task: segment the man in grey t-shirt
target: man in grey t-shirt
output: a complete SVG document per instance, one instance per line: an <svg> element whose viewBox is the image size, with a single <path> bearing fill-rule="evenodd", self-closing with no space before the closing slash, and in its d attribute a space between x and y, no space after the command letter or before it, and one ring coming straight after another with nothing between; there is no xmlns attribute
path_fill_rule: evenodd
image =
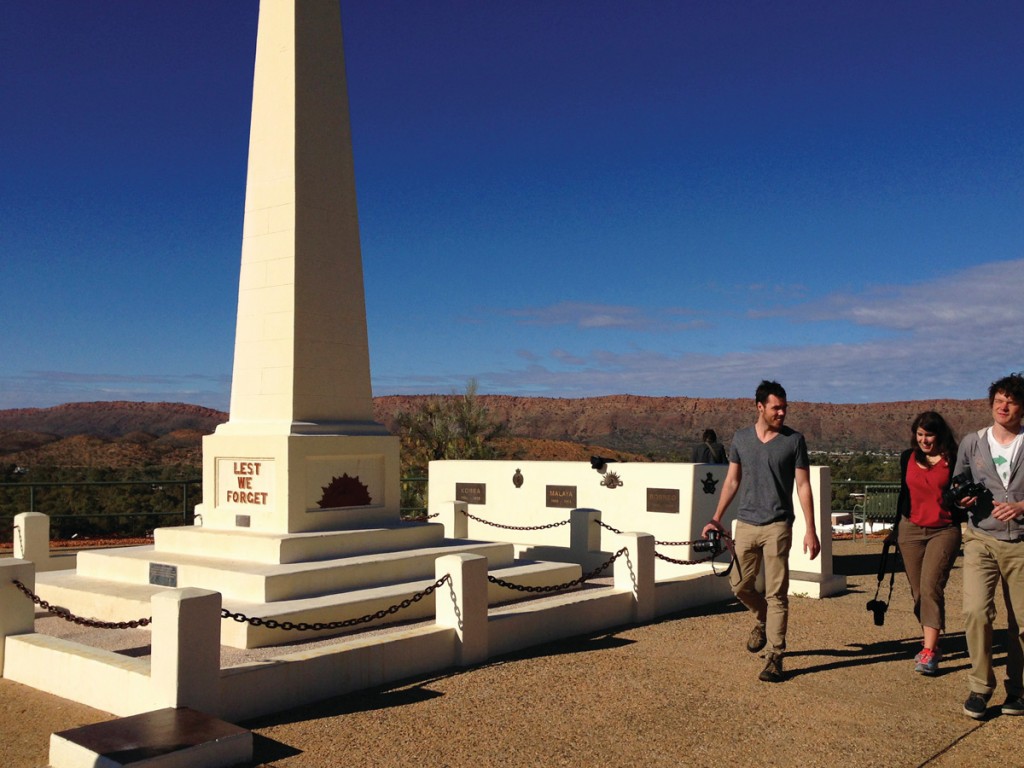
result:
<svg viewBox="0 0 1024 768"><path fill-rule="evenodd" d="M786 391L775 381L762 381L754 394L758 417L754 425L735 432L730 448L728 470L716 511L702 532L705 539L711 530L726 533L720 521L739 491L735 540L736 564L731 576L731 583L735 596L754 614L756 622L747 642L747 649L754 654L769 644L766 665L759 676L762 681L779 682L783 679L782 656L785 649L788 618L789 554L795 517L792 498L795 485L806 525L803 547L813 560L821 549L817 534L806 444L802 435L784 425L787 408ZM763 562L765 569L765 594L760 594L755 585Z"/></svg>

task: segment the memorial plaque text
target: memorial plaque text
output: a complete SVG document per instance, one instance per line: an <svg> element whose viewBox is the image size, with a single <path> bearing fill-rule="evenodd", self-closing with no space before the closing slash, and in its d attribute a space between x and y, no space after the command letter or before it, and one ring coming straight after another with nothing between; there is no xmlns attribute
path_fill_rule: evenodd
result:
<svg viewBox="0 0 1024 768"><path fill-rule="evenodd" d="M653 488L647 488L647 512L668 513L678 514L680 510L680 493L678 489Z"/></svg>
<svg viewBox="0 0 1024 768"><path fill-rule="evenodd" d="M455 493L457 501L462 501L471 504L486 504L486 484L482 483L456 483L456 489Z"/></svg>
<svg viewBox="0 0 1024 768"><path fill-rule="evenodd" d="M149 563L149 583L153 585L177 588L177 570L176 566L156 563Z"/></svg>
<svg viewBox="0 0 1024 768"><path fill-rule="evenodd" d="M576 486L547 485L546 488L546 507L565 508L573 509L577 507L577 490Z"/></svg>

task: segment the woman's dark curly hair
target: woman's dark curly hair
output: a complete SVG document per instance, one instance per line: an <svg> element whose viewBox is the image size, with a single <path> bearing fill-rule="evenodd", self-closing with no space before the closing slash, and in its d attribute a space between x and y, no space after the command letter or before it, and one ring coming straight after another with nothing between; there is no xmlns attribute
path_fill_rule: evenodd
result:
<svg viewBox="0 0 1024 768"><path fill-rule="evenodd" d="M920 429L935 436L939 453L949 462L955 461L958 447L957 441L950 427L941 415L934 411L926 411L919 414L914 420L911 427L911 447L914 451L914 457L920 465L928 466L927 458L921 449L916 438L916 432Z"/></svg>
<svg viewBox="0 0 1024 768"><path fill-rule="evenodd" d="M996 394L1001 393L1014 400L1018 403L1024 405L1024 376L1020 373L1012 373L992 383L989 389L989 397L990 405L992 405Z"/></svg>

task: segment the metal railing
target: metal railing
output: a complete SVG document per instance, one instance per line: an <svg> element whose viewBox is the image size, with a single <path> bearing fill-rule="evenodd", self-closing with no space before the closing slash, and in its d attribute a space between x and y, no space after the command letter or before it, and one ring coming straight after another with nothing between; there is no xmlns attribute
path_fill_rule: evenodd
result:
<svg viewBox="0 0 1024 768"><path fill-rule="evenodd" d="M53 522L54 531L53 538L68 538L74 534L73 527L81 527L88 533L103 529L117 531L151 529L161 523L171 525L191 525L194 521L194 506L203 499L201 478L183 478L168 480L81 481L68 482L50 481L40 482L32 481L0 483L0 493L27 494L27 508L15 499L3 499L1 503L9 509L5 512L0 506L0 541L10 541L9 535L15 514L26 511L38 511L47 513ZM131 489L149 486L154 493L176 488L180 494L179 511L112 512L104 511L88 512L74 511L74 505L71 494L88 493L91 489L119 486ZM833 480L831 505L833 512L852 512L862 503L866 486L899 488L899 483L867 480ZM401 516L405 518L424 517L427 513L427 498L428 478L424 476L401 477ZM69 494L58 500L47 498L45 491L54 489L67 490ZM143 494L133 503L139 507L151 507ZM124 520L127 526L106 525L113 518ZM140 526L146 520L150 525Z"/></svg>
<svg viewBox="0 0 1024 768"><path fill-rule="evenodd" d="M427 515L427 498L428 478L424 476L409 476L401 479L401 504L400 515L405 518L423 517Z"/></svg>
<svg viewBox="0 0 1024 768"><path fill-rule="evenodd" d="M202 501L202 479L195 477L168 480L30 481L0 483L0 543L10 543L14 516L22 512L41 512L49 515L51 522L51 539L105 535L116 536L136 535L149 536L153 528L163 525L190 525L194 523L195 505ZM427 512L427 476L410 476L401 479L401 516L408 518L424 517ZM96 491L125 488L125 495L88 498ZM175 509L156 509L154 494L161 494L162 506L167 506L172 495ZM109 511L110 507L121 507L130 505L134 510ZM147 487L151 490L147 493L134 493Z"/></svg>
<svg viewBox="0 0 1024 768"><path fill-rule="evenodd" d="M855 507L862 504L868 486L876 488L893 488L898 491L901 483L870 480L832 480L832 512L853 512Z"/></svg>
<svg viewBox="0 0 1024 768"><path fill-rule="evenodd" d="M57 481L30 481L0 483L0 541L8 541L6 534L16 515L22 512L43 512L51 519L51 538L58 539L97 536L124 537L149 536L153 528L162 525L187 525L193 523L195 504L202 500L202 481L198 478L151 480Z"/></svg>
<svg viewBox="0 0 1024 768"><path fill-rule="evenodd" d="M188 507L188 490L190 486L197 486L201 488L202 482L201 478L187 478L175 480L87 481L53 481L37 482L33 481L12 483L0 483L0 491L7 489L18 491L28 490L28 509L23 511L41 511L36 509L36 488L79 488L113 486L148 486L161 490L166 486L182 488L182 512L183 520L188 520L191 511Z"/></svg>

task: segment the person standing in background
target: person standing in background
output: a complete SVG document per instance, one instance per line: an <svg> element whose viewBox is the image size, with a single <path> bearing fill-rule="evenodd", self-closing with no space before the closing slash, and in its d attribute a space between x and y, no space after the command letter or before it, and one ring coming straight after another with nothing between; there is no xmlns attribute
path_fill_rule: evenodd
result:
<svg viewBox="0 0 1024 768"><path fill-rule="evenodd" d="M715 430L711 429L705 429L702 436L702 443L694 447L692 453L692 463L724 464L728 462L726 452L724 447L718 440Z"/></svg>

